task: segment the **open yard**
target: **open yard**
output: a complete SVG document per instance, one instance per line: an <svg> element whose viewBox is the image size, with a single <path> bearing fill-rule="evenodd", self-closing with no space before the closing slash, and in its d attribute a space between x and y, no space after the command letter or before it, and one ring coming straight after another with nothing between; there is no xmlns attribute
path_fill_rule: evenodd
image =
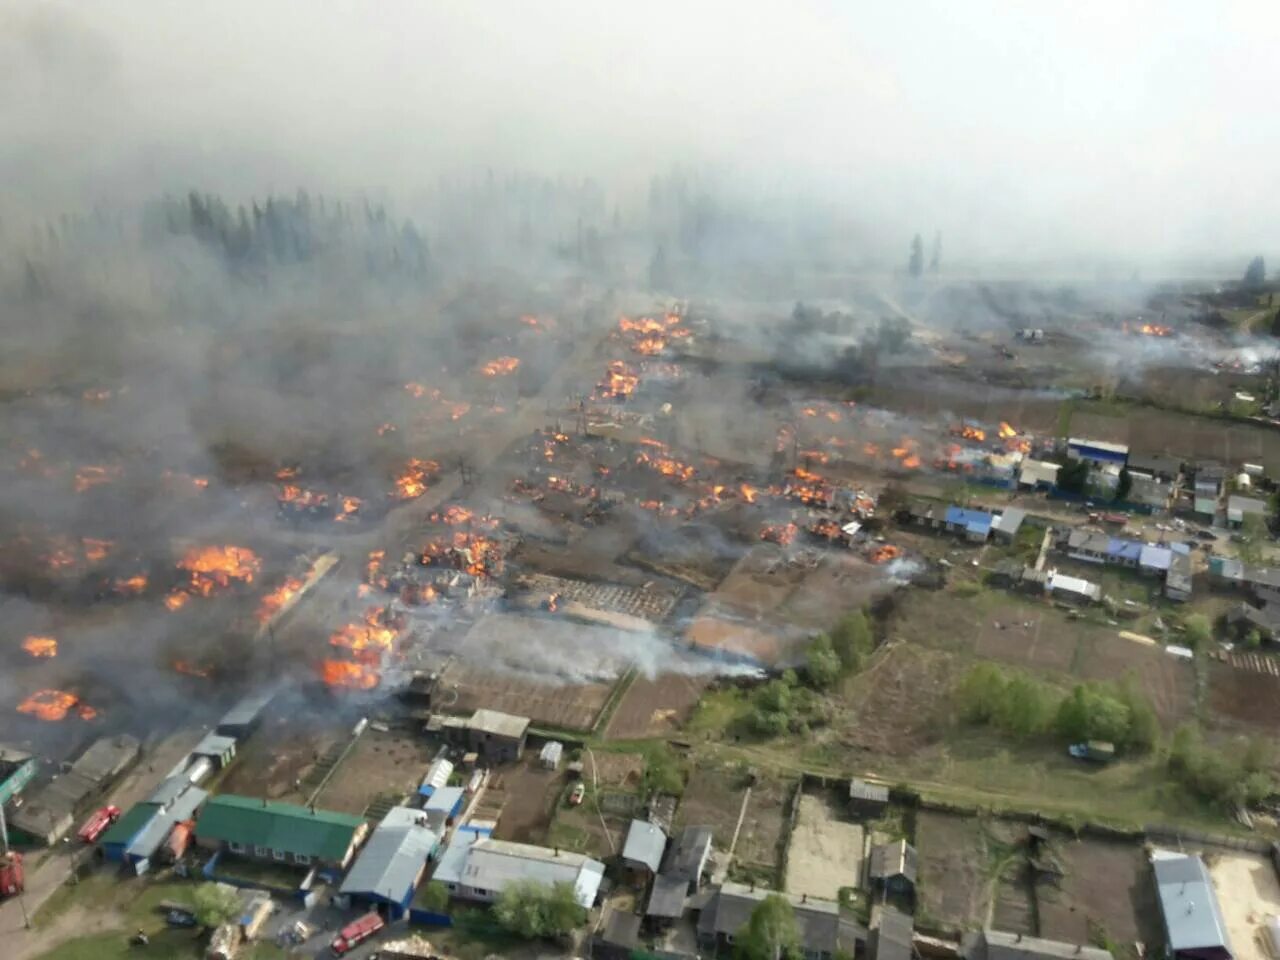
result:
<svg viewBox="0 0 1280 960"><path fill-rule="evenodd" d="M1111 941L1123 945L1141 942L1154 946L1162 935L1154 884L1141 847L1137 844L1087 837L1076 839L1056 833L1050 850L1065 872L1058 884L1040 883L1036 887L1041 936L1073 943L1090 942L1102 933Z"/></svg>
<svg viewBox="0 0 1280 960"><path fill-rule="evenodd" d="M1148 696L1167 730L1191 716L1195 690L1194 667L1155 648L1119 637L1118 630L1083 619L1070 619L1066 613L1041 600L988 588L971 597L944 590L931 596L928 603L903 603L891 622L890 636L917 644L1002 662L1028 670L1084 680L1118 680L1129 676Z"/></svg>
<svg viewBox="0 0 1280 960"><path fill-rule="evenodd" d="M1274 867L1265 857L1256 854L1216 852L1205 856L1234 952L1236 960L1271 960L1273 955L1265 943L1265 920L1280 913L1280 888Z"/></svg>
<svg viewBox="0 0 1280 960"><path fill-rule="evenodd" d="M1280 678L1267 674L1243 669L1212 659L1208 664L1209 684L1209 704L1216 716L1232 723L1260 729L1271 735L1280 723Z"/></svg>
<svg viewBox="0 0 1280 960"><path fill-rule="evenodd" d="M988 921L991 908L991 855L982 821L975 817L961 817L925 811L917 815L915 845L919 854L918 908L917 925L926 930L950 930L984 926Z"/></svg>
<svg viewBox="0 0 1280 960"><path fill-rule="evenodd" d="M676 816L677 829L689 826L709 826L713 830L715 850L723 856L731 849L744 797L751 791L733 852L731 875L777 882L779 845L783 833L786 806L795 790L794 781L756 777L753 784L751 774L745 766L707 761L698 763L691 774Z"/></svg>
<svg viewBox="0 0 1280 960"><path fill-rule="evenodd" d="M676 732L688 718L702 693L708 684L710 678L677 674L661 674L653 678L637 675L614 712L605 734L608 739L637 739L668 736Z"/></svg>
<svg viewBox="0 0 1280 960"><path fill-rule="evenodd" d="M421 737L407 731L392 730L386 733L370 728L365 731L336 770L316 800L317 804L327 809L362 814L371 803L380 798L395 798L397 802L415 792L431 761L435 748Z"/></svg>
<svg viewBox="0 0 1280 960"><path fill-rule="evenodd" d="M856 887L861 877L864 839L863 827L845 819L829 805L825 796L807 794L800 797L798 817L789 841L785 882L785 890L790 893L836 900L841 887Z"/></svg>
<svg viewBox="0 0 1280 960"><path fill-rule="evenodd" d="M500 768L492 774L476 813L477 817L483 819L500 812L495 837L499 839L535 844L543 842L567 780L564 770L547 770L539 764L536 754L528 754L517 764Z"/></svg>
<svg viewBox="0 0 1280 960"><path fill-rule="evenodd" d="M449 712L469 713L476 709L486 708L528 717L536 724L575 730L586 730L591 728L608 698L614 683L557 684L521 678L511 673L490 671L478 666L454 661L440 677L441 688L456 690L457 698L448 705Z"/></svg>

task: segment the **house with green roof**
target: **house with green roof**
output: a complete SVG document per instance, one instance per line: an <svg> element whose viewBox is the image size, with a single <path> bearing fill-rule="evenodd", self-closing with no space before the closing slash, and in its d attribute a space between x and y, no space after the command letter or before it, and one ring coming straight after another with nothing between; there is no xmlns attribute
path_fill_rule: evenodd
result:
<svg viewBox="0 0 1280 960"><path fill-rule="evenodd" d="M359 816L235 795L221 795L208 800L197 818L194 831L197 843L207 850L226 850L233 854L259 860L307 866L332 866L345 869L369 829L368 823Z"/></svg>

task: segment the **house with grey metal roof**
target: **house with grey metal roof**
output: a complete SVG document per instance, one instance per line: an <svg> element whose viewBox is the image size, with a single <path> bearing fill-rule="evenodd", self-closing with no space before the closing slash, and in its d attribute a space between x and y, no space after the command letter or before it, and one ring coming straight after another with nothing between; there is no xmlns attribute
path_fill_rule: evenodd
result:
<svg viewBox="0 0 1280 960"><path fill-rule="evenodd" d="M1020 508L1010 507L1003 510L999 516L993 521L991 528L998 538L1008 542L1016 538L1026 518L1026 511Z"/></svg>
<svg viewBox="0 0 1280 960"><path fill-rule="evenodd" d="M1112 960L1112 955L1104 949L989 929L966 935L962 940L960 954L963 960Z"/></svg>
<svg viewBox="0 0 1280 960"><path fill-rule="evenodd" d="M1231 960L1233 953L1226 926L1209 873L1202 859L1196 855L1157 850L1150 855L1166 934L1166 944L1173 957L1188 960Z"/></svg>
<svg viewBox="0 0 1280 960"><path fill-rule="evenodd" d="M512 762L518 759L523 752L530 723L528 718L487 709L477 709L466 723L466 731L469 748L491 762Z"/></svg>
<svg viewBox="0 0 1280 960"><path fill-rule="evenodd" d="M468 846L454 895L460 898L486 902L494 902L506 887L515 882L530 882L549 886L560 883L571 885L578 904L588 909L593 905L604 877L604 864L580 853L486 838L482 838Z"/></svg>
<svg viewBox="0 0 1280 960"><path fill-rule="evenodd" d="M1229 524L1235 526L1241 526L1247 517L1252 516L1265 519L1269 511L1265 501L1232 493L1227 500L1227 519Z"/></svg>
<svg viewBox="0 0 1280 960"><path fill-rule="evenodd" d="M865 938L865 931L851 919L844 916L836 902L774 891L736 883L726 882L720 886L700 913L697 929L698 941L705 950L722 950L733 946L737 936L749 922L752 912L771 894L782 896L792 904L803 952L807 960L831 960L838 952L853 956L857 940Z"/></svg>
<svg viewBox="0 0 1280 960"><path fill-rule="evenodd" d="M404 807L393 807L384 817L361 850L340 887L339 893L354 902L385 907L390 919L398 919L406 913L425 871L429 858L437 851L438 835L428 827L422 811Z"/></svg>
<svg viewBox="0 0 1280 960"><path fill-rule="evenodd" d="M124 861L133 867L138 874L144 873L154 864L156 856L168 839L171 832L178 823L192 821L209 796L208 792L181 778L169 778L182 780L182 789L175 793L170 790L163 791L164 803L153 799L147 802L157 804L155 813L142 829L124 847Z"/></svg>
<svg viewBox="0 0 1280 960"><path fill-rule="evenodd" d="M871 910L870 927L867 939L867 952L868 960L910 960L913 956L913 918L888 905L878 904Z"/></svg>
<svg viewBox="0 0 1280 960"><path fill-rule="evenodd" d="M874 817L882 813L889 803L889 787L882 785L874 784L860 778L852 778L850 782L849 797L851 812L859 816Z"/></svg>
<svg viewBox="0 0 1280 960"><path fill-rule="evenodd" d="M703 876L706 872L712 848L713 836L711 828L706 826L689 826L684 829L668 852L666 862L663 866L661 872L666 875L683 879L687 883L690 894L701 887Z"/></svg>
<svg viewBox="0 0 1280 960"><path fill-rule="evenodd" d="M660 827L649 821L633 819L629 826L621 857L623 866L630 870L652 874L656 873L660 867L667 843L667 836Z"/></svg>
<svg viewBox="0 0 1280 960"><path fill-rule="evenodd" d="M233 705L219 721L215 732L220 735L241 739L248 735L260 723L262 713L275 695L275 689L270 689L247 695Z"/></svg>
<svg viewBox="0 0 1280 960"><path fill-rule="evenodd" d="M227 765L235 755L237 742L234 738L219 734L215 732L209 732L192 751L192 757L206 757L214 761L219 768Z"/></svg>
<svg viewBox="0 0 1280 960"><path fill-rule="evenodd" d="M916 883L918 859L916 849L903 838L889 843L873 846L870 853L868 875L874 888L905 893L913 891Z"/></svg>

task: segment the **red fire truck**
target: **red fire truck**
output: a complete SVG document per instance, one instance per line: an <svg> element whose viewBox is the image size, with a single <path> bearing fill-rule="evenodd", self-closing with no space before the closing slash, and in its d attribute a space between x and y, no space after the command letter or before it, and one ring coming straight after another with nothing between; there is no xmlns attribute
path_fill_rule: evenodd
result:
<svg viewBox="0 0 1280 960"><path fill-rule="evenodd" d="M22 854L14 852L4 854L0 854L0 899L6 898L22 892L24 888L24 871Z"/></svg>
<svg viewBox="0 0 1280 960"><path fill-rule="evenodd" d="M370 938L385 926L385 920L375 912L371 912L341 929L331 944L331 948L335 956L341 957L352 949Z"/></svg>
<svg viewBox="0 0 1280 960"><path fill-rule="evenodd" d="M113 805L108 805L93 812L77 832L78 839L87 844L95 843L120 816L121 812L119 808Z"/></svg>

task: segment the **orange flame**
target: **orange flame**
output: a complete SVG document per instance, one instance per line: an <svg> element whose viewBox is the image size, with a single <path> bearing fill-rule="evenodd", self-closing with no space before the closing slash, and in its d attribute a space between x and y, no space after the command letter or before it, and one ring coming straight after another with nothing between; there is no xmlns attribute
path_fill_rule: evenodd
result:
<svg viewBox="0 0 1280 960"><path fill-rule="evenodd" d="M20 703L16 709L20 712L46 722L56 722L65 719L69 711L80 703L79 697L72 693L54 689L42 689L34 692ZM83 719L90 719L97 713L90 708L83 708L80 712ZM86 711L90 712L88 716L84 716Z"/></svg>
<svg viewBox="0 0 1280 960"><path fill-rule="evenodd" d="M32 635L25 638L21 645L24 651L36 658L51 658L57 656L58 642L53 636Z"/></svg>
<svg viewBox="0 0 1280 960"><path fill-rule="evenodd" d="M143 593L146 589L148 585L148 579L146 575L142 574L137 574L128 578L118 579L113 583L113 588L118 594L127 595L131 594L136 595Z"/></svg>
<svg viewBox="0 0 1280 960"><path fill-rule="evenodd" d="M481 368L481 373L489 377L506 376L516 371L521 362L519 358L508 356L502 356L486 363Z"/></svg>
<svg viewBox="0 0 1280 960"><path fill-rule="evenodd" d="M998 428L998 434L1001 439L1010 439L1017 436L1017 430L1005 421L1001 421Z"/></svg>
<svg viewBox="0 0 1280 960"><path fill-rule="evenodd" d="M748 503L755 503L759 492L749 484L743 483L739 485L739 492L744 501Z"/></svg>
<svg viewBox="0 0 1280 960"><path fill-rule="evenodd" d="M405 500L414 499L425 493L428 485L435 476L439 469L439 464L434 461L412 458L407 462L403 471L394 481L396 490L394 495Z"/></svg>
<svg viewBox="0 0 1280 960"><path fill-rule="evenodd" d="M335 518L336 521L341 522L349 520L356 515L362 505L362 501L359 497L339 495L340 507L340 511Z"/></svg>
<svg viewBox="0 0 1280 960"><path fill-rule="evenodd" d="M377 686L379 681L378 675L371 667L350 661L326 659L322 661L319 668L320 676L325 684L332 687L363 690L370 690Z"/></svg>
<svg viewBox="0 0 1280 960"><path fill-rule="evenodd" d="M259 622L264 624L270 621L294 599L304 586L305 581L301 578L289 577L281 584L261 598L256 613L256 617Z"/></svg>
<svg viewBox="0 0 1280 960"><path fill-rule="evenodd" d="M1172 331L1169 327L1156 324L1144 323L1139 328L1139 332L1144 335L1162 337L1166 337L1171 335Z"/></svg>
<svg viewBox="0 0 1280 960"><path fill-rule="evenodd" d="M966 439L979 442L985 441L986 435L984 430L966 424L961 427L960 435Z"/></svg>
<svg viewBox="0 0 1280 960"><path fill-rule="evenodd" d="M164 598L164 604L169 611L173 612L182 608L190 598L190 595L181 591L173 591Z"/></svg>
<svg viewBox="0 0 1280 960"><path fill-rule="evenodd" d="M174 660L171 667L177 672L186 675L201 678L209 678L212 674L212 668L207 666L197 664L184 660Z"/></svg>
<svg viewBox="0 0 1280 960"><path fill-rule="evenodd" d="M363 622L345 624L331 634L329 641L332 646L345 648L351 651L358 661L376 663L383 651L390 650L399 632L396 628L386 626L382 621L383 611L378 607L371 607L366 612Z"/></svg>
<svg viewBox="0 0 1280 960"><path fill-rule="evenodd" d="M82 538L82 543L86 560L92 563L100 561L106 557L114 545L112 541L100 539L88 538Z"/></svg>
<svg viewBox="0 0 1280 960"><path fill-rule="evenodd" d="M888 544L882 544L870 553L869 559L872 563L881 564L901 556L901 551L898 547Z"/></svg>
<svg viewBox="0 0 1280 960"><path fill-rule="evenodd" d="M767 525L760 531L760 539L772 542L785 546L793 542L799 530L794 523L788 523L784 525Z"/></svg>
<svg viewBox="0 0 1280 960"><path fill-rule="evenodd" d="M86 465L77 469L74 480L74 489L76 493L82 493L98 485L109 483L119 478L122 472L121 468L117 466Z"/></svg>
<svg viewBox="0 0 1280 960"><path fill-rule="evenodd" d="M249 548L230 545L215 545L206 547L192 548L177 565L191 575L191 585L195 592L208 597L215 588L228 588L232 581L252 583L261 566L261 559Z"/></svg>
<svg viewBox="0 0 1280 960"><path fill-rule="evenodd" d="M597 386L598 395L605 399L624 399L634 392L639 382L639 377L634 370L621 360L610 361L605 376Z"/></svg>

